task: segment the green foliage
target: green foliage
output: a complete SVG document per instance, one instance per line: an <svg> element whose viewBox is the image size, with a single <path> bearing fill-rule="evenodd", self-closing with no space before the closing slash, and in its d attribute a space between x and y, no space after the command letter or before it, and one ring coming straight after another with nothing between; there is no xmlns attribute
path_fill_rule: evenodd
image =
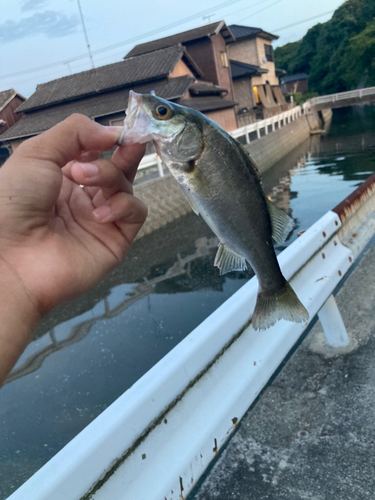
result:
<svg viewBox="0 0 375 500"><path fill-rule="evenodd" d="M302 72L309 74L309 89L320 94L326 94L355 89L359 84L375 85L375 0L348 0L335 11L330 20L323 24L317 24L309 30L302 40L275 49L275 63L277 68L286 70L289 75Z"/></svg>
<svg viewBox="0 0 375 500"><path fill-rule="evenodd" d="M286 94L284 97L287 102L291 102L291 96L293 96L293 100L295 105L300 105L307 101L307 100L311 98L316 97L319 95L317 92L310 92L303 94L300 92L295 92L297 93Z"/></svg>
<svg viewBox="0 0 375 500"><path fill-rule="evenodd" d="M358 84L358 76L362 74L363 80L359 82L360 84L363 83L367 86L375 86L375 19L372 19L363 31L349 40L349 47L343 59L341 67L344 75L344 78L350 88L354 88Z"/></svg>

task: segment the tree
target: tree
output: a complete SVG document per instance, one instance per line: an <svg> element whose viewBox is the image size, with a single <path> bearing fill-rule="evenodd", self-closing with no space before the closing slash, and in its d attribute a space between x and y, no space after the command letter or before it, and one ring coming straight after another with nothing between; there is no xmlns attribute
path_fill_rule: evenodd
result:
<svg viewBox="0 0 375 500"><path fill-rule="evenodd" d="M360 85L365 76L368 85L374 81L374 32L375 4L374 0L348 0L339 7L328 22L316 25L309 30L302 40L275 49L275 62L277 67L285 70L290 74L302 72L309 74L309 89L323 94L332 93L353 89Z"/></svg>

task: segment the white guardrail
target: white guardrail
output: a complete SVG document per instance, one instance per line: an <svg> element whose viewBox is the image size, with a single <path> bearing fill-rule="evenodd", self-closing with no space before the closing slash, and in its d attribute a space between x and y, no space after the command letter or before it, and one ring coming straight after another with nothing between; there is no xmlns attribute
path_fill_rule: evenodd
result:
<svg viewBox="0 0 375 500"><path fill-rule="evenodd" d="M243 137L247 144L251 143L250 134L255 132L258 139L290 123L300 117L304 113L300 105L287 111L242 127L234 130L229 133L236 139ZM157 166L160 177L164 176L162 165L160 159L156 153L152 154L146 155L142 160L138 169L141 170Z"/></svg>
<svg viewBox="0 0 375 500"><path fill-rule="evenodd" d="M332 103L345 100L352 99L360 99L364 97L373 96L375 97L375 87L370 87L352 91L344 92L333 94L312 98L308 101L307 101L310 107L320 104L327 103Z"/></svg>
<svg viewBox="0 0 375 500"><path fill-rule="evenodd" d="M255 332L251 325L251 317L256 298L258 284L255 276L202 323L88 426L11 496L9 500L179 500L185 499L282 361L307 327L307 325L281 321L267 331ZM332 346L346 345L348 338L335 302L331 294L375 232L375 175L373 175L338 206L324 216L278 256L283 273L308 309L311 321L318 312Z"/></svg>

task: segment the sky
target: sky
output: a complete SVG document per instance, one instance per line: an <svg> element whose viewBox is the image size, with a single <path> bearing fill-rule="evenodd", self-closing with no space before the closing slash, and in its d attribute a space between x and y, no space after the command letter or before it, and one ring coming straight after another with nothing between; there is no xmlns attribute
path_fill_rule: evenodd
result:
<svg viewBox="0 0 375 500"><path fill-rule="evenodd" d="M204 0L110 0L80 0L86 30L92 53L93 64L97 67L120 61L137 44L167 36L223 19L227 25L234 24L258 27L281 37L273 43L274 47L301 39L310 27L319 22L324 22L331 18L334 11L344 0ZM0 0L0 91L13 88L26 97L32 94L38 84L92 68L80 15L78 0Z"/></svg>

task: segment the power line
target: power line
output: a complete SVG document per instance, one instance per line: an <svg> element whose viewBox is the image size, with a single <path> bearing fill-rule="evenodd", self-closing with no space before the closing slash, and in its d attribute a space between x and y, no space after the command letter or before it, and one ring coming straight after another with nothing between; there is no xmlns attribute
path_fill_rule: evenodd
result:
<svg viewBox="0 0 375 500"><path fill-rule="evenodd" d="M305 19L284 27L272 30L272 31L276 33L281 31L295 26L309 21L315 19L322 17L326 15L331 14L335 12L335 10L333 10Z"/></svg>
<svg viewBox="0 0 375 500"><path fill-rule="evenodd" d="M218 10L243 0L230 0L223 3L182 19L148 32L108 46L92 51L92 54L97 54L120 47L121 46L136 42L145 38L147 38L191 21L201 17L209 12ZM87 54L82 54L77 56L34 68L4 75L0 75L0 78L7 78L26 74L46 69L74 61L87 58Z"/></svg>
<svg viewBox="0 0 375 500"><path fill-rule="evenodd" d="M241 22L249 18L254 16L259 13L281 2L283 0L277 0L277 1L252 14L240 20L239 22Z"/></svg>

